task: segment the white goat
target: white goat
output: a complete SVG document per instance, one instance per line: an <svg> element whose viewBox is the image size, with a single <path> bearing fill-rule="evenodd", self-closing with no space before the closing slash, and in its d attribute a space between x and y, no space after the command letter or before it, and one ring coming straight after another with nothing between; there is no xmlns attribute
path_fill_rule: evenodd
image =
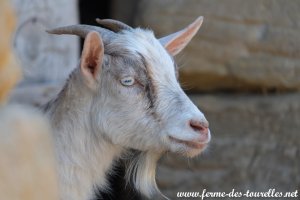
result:
<svg viewBox="0 0 300 200"><path fill-rule="evenodd" d="M101 27L82 25L76 25L57 28L47 32L55 34L74 34L85 38L80 64L74 71L56 100L49 102L45 108L51 120L54 131L55 146L58 159L58 167L62 200L88 200L94 197L96 188L103 190L108 189L106 174L112 169L113 161L119 158L130 149L138 150L127 169L126 178L134 183L136 189L144 195L150 197L158 192L155 180L155 170L157 161L163 153L169 151L179 153L191 157L197 155L204 150L210 140L210 134L207 121L204 116L185 94L181 88L176 77L177 68L172 57L181 51L193 37L201 26L203 18L199 17L191 24L187 28L158 40L151 31L138 28L132 28L121 22L109 19L103 20L97 20Z"/></svg>

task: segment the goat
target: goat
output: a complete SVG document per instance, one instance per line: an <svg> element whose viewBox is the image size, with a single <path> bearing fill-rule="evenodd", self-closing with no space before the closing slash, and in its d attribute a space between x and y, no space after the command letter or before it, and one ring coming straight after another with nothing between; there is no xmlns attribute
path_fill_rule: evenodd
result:
<svg viewBox="0 0 300 200"><path fill-rule="evenodd" d="M129 154L133 156L126 167L126 180L133 183L137 191L149 198L159 192L155 180L155 171L157 162L163 153L168 151L178 153L190 157L196 156L205 149L210 140L210 132L208 128L208 122L202 113L190 100L179 85L177 76L178 70L173 58L177 54L183 49L197 32L203 22L203 17L198 17L194 22L182 30L157 40L152 31L139 28L133 28L119 21L110 19L96 20L101 26L73 25L46 31L53 34L73 34L85 38L79 66L73 71L64 87L56 99L51 101L45 106L45 110L49 117L54 131L53 135L58 162L58 171L60 179L61 199L66 200L86 200L95 198L95 190L105 191L109 189L106 175L112 171L114 161Z"/></svg>

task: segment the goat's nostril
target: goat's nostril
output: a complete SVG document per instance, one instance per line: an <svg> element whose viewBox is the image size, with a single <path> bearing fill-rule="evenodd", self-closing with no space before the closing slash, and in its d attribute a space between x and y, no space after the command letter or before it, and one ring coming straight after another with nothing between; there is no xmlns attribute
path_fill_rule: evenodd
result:
<svg viewBox="0 0 300 200"><path fill-rule="evenodd" d="M205 121L205 122L200 121L196 120L190 120L189 124L192 129L197 132L203 133L207 132L208 128L208 122Z"/></svg>

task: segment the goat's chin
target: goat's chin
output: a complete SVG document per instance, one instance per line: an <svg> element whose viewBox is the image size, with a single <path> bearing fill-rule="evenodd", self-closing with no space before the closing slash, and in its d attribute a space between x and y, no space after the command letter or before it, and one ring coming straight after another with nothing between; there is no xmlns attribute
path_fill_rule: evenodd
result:
<svg viewBox="0 0 300 200"><path fill-rule="evenodd" d="M208 144L209 143L200 143L189 141L180 140L172 137L168 137L170 138L171 146L171 151L175 153L180 154L186 157L194 157L200 154L207 148Z"/></svg>
<svg viewBox="0 0 300 200"><path fill-rule="evenodd" d="M204 146L204 147L200 149L196 149L187 147L178 147L178 149L175 153L179 154L186 157L192 158L201 154L206 149L207 145Z"/></svg>

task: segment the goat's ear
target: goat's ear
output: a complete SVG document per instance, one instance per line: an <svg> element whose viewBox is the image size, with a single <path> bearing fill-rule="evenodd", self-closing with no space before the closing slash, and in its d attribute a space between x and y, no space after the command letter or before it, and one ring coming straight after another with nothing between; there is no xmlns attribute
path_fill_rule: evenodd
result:
<svg viewBox="0 0 300 200"><path fill-rule="evenodd" d="M201 16L195 20L195 21L185 28L177 32L164 37L159 39L160 43L164 46L169 53L174 56L178 54L191 40L195 35L201 26L203 21L203 17Z"/></svg>
<svg viewBox="0 0 300 200"><path fill-rule="evenodd" d="M93 87L94 88L100 73L104 54L104 48L102 40L100 34L97 32L93 31L89 33L88 34L85 39L82 53L81 57L80 68L83 75L89 87Z"/></svg>

